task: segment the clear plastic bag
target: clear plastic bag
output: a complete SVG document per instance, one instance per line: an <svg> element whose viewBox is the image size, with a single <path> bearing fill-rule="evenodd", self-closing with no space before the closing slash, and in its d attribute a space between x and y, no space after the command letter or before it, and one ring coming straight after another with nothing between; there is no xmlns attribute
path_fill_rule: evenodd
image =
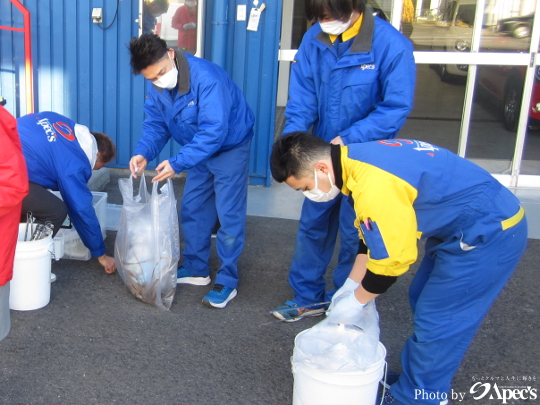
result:
<svg viewBox="0 0 540 405"><path fill-rule="evenodd" d="M358 316L353 325L339 325L331 323L326 319L298 335L295 341L293 356L291 360L293 365L302 363L325 372L350 372L363 371L379 360L379 354L377 349L379 341L379 319L374 300L373 300L358 312Z"/></svg>
<svg viewBox="0 0 540 405"><path fill-rule="evenodd" d="M144 175L141 176L138 196L133 196L133 177L126 179L119 179L119 186L123 199L120 224L115 243L115 261L120 276L128 288L136 297L149 304L165 310L170 309L176 289L177 279L176 272L180 255L180 246L178 217L172 181L168 179L166 184L158 191L158 183L153 183L152 194L148 192Z"/></svg>

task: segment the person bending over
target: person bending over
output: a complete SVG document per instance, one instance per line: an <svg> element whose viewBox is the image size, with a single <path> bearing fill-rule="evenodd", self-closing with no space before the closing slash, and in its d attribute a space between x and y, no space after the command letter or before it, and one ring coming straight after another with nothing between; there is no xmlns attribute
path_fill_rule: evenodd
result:
<svg viewBox="0 0 540 405"><path fill-rule="evenodd" d="M409 289L414 331L403 347L401 357L403 371L392 385L383 403L402 404L439 404L439 400L423 399L448 397L451 380L486 313L518 264L527 242L527 223L523 209L514 195L485 170L445 149L420 141L408 139L383 140L342 146L329 144L317 137L298 132L283 137L275 143L271 156L271 169L274 179L302 192L336 198L336 191L353 198L358 241L353 253L357 259L345 283L334 295L328 313L328 322L350 325L367 303L387 290L418 259L417 238L425 239L425 254ZM427 394L420 399L414 397L420 389Z"/></svg>
<svg viewBox="0 0 540 405"><path fill-rule="evenodd" d="M22 202L21 222L25 222L27 214L30 211L39 223L52 223L54 238L68 214L83 243L90 251L92 257L96 257L107 273L112 274L116 269L114 258L105 254L105 246L100 225L92 204L93 196L87 185L93 171L103 167L115 157L115 145L107 135L90 131L87 127L55 112L40 112L26 115L17 119L17 126L28 171L29 183L29 193ZM59 191L63 199L58 198L48 190Z"/></svg>

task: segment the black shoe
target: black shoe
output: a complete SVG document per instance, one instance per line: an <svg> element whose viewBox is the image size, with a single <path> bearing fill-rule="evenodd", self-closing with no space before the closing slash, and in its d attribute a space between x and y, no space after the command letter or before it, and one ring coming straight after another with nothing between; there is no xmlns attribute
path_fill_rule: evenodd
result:
<svg viewBox="0 0 540 405"><path fill-rule="evenodd" d="M377 398L375 405L405 405L394 397L393 397L389 390L383 389L385 390L382 390L378 393Z"/></svg>
<svg viewBox="0 0 540 405"><path fill-rule="evenodd" d="M391 385L392 385L398 381L400 374L400 373L393 372L389 370L386 374L386 378L382 377L384 378L380 381L380 383L384 389L389 390Z"/></svg>

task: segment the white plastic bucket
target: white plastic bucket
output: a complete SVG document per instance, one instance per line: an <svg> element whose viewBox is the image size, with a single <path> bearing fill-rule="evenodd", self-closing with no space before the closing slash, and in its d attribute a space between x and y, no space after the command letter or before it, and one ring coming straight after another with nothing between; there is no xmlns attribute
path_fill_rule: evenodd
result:
<svg viewBox="0 0 540 405"><path fill-rule="evenodd" d="M16 247L14 262L13 275L10 285L10 294L9 303L10 309L23 311L39 309L47 305L50 301L51 265L51 251L53 248L52 236L50 235L42 239L33 241L24 241L27 225L23 222L19 227L18 241ZM27 238L31 235L29 228Z"/></svg>
<svg viewBox="0 0 540 405"><path fill-rule="evenodd" d="M379 342L377 350L377 361L364 371L340 373L322 371L302 363L293 364L294 385L293 396L293 405L327 405L331 404L348 405L374 405L376 401L378 385L384 374L386 351L385 347Z"/></svg>

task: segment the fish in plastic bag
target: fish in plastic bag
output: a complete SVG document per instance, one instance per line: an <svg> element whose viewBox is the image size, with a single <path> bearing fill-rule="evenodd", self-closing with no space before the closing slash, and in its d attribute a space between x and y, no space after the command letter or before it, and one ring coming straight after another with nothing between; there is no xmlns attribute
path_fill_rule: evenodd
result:
<svg viewBox="0 0 540 405"><path fill-rule="evenodd" d="M132 293L144 302L165 310L169 310L175 294L177 281L176 274L180 253L179 227L177 209L177 202L174 194L172 181L168 179L166 184L158 191L158 183L153 183L152 194L148 192L144 175L141 176L138 196L133 196L133 175L128 179L119 179L119 186L123 199L120 223L115 243L115 260L119 275Z"/></svg>
<svg viewBox="0 0 540 405"><path fill-rule="evenodd" d="M358 316L353 325L339 325L331 323L326 319L307 330L300 333L295 340L293 356L291 360L293 365L301 363L325 372L334 372L338 373L363 371L379 360L377 347L379 342L379 319L374 300L366 305L364 309L358 312Z"/></svg>

